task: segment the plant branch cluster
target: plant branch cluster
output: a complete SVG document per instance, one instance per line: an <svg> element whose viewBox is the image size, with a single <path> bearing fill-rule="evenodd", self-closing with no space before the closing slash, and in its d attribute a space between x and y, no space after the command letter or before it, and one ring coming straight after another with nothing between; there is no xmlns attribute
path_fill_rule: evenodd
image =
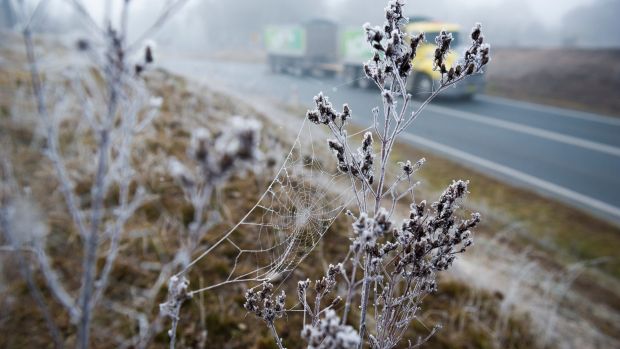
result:
<svg viewBox="0 0 620 349"><path fill-rule="evenodd" d="M222 130L214 134L204 128L197 128L192 134L190 143L187 149L188 166L175 158L170 159L168 169L171 175L179 184L184 193L186 199L193 207L193 218L189 226L189 239L183 243L177 252L170 268L162 268L162 279L164 271L168 272L179 265L183 270L169 278L168 298L165 303L160 304L161 315L172 318L172 324L169 334L171 339L169 347L174 348L180 309L183 302L191 297L191 293L186 292L190 282L183 276L191 265L208 254L212 249L208 250L191 262L190 257L195 251L205 234L221 220L215 208L211 203L218 187L232 176L241 174L245 170L251 170L256 163L262 158L262 153L259 148L260 132L262 125L258 120L235 116L230 118ZM180 295L178 287L181 279L185 290ZM217 245L227 237L222 237L211 248Z"/></svg>
<svg viewBox="0 0 620 349"><path fill-rule="evenodd" d="M463 77L471 75L482 70L482 68L488 64L490 60L490 46L484 42L484 37L481 30L481 24L477 23L470 33L470 37L472 41L470 47L466 50L462 59L455 66L448 69L445 62L446 56L450 50L450 46L453 40L452 34L442 30L435 40L437 47L434 54L434 70L439 70L442 76L442 83L448 83Z"/></svg>
<svg viewBox="0 0 620 349"><path fill-rule="evenodd" d="M410 110L411 95L407 92L407 81L412 69L412 61L425 38L423 33L412 36L402 30L408 20L403 14L404 0L390 0L385 10L386 21L383 26L363 25L367 40L374 53L372 57L363 67L366 76L376 84L382 99L383 116L378 107L372 110L372 132L365 132L357 149L350 142L346 128L348 120L352 117L349 105L344 105L342 112L338 112L321 92L315 98L316 108L307 112L307 119L315 124L327 126L333 137L326 141L337 162L337 169L350 177L357 205L357 212L347 211L352 220L350 250L345 260L336 266L330 265L324 278L316 282L314 307L307 302L310 280L299 282L297 293L304 315L312 320L302 329L302 336L308 343L308 348L360 348L366 343L373 349L387 349L396 347L405 336L411 322L415 321L425 296L437 290L436 273L449 269L457 256L473 244L472 229L480 222L480 215L474 212L469 219L460 219L458 213L460 205L468 192L468 182L459 180L449 185L436 201L430 205L415 200L414 189L417 184L412 177L425 161L421 159L413 163L409 160L399 163L401 172L389 184L387 173L392 164L391 155L398 137L417 117L425 106L443 90L469 76L481 72L489 61L489 47L484 41L479 23L471 32L472 44L463 57L454 67L447 68L446 61L454 37L443 30L436 39L435 67L441 74L438 88L416 109ZM400 224L396 224L393 216L396 205L406 197L410 197L410 215ZM359 311L360 318L357 329L347 322L355 303ZM343 300L345 306L338 309L334 306ZM331 293L332 302L321 301ZM440 327L434 327L429 335L433 334ZM418 345L424 342L427 338L418 340ZM369 323L373 323L375 328L369 329Z"/></svg>
<svg viewBox="0 0 620 349"><path fill-rule="evenodd" d="M248 290L245 295L246 301L244 305L245 309L253 313L264 321L270 329L274 337L279 348L284 349L282 343L281 339L278 335L274 323L275 320L284 316L286 310L285 305L286 295L284 291L274 297L273 290L273 286L271 283L263 282L261 290L257 292L252 289Z"/></svg>

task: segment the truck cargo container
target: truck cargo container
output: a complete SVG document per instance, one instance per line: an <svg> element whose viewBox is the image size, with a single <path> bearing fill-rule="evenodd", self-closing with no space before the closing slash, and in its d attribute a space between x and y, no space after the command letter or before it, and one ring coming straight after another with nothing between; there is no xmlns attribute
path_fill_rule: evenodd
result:
<svg viewBox="0 0 620 349"><path fill-rule="evenodd" d="M286 72L298 75L314 74L324 71L333 71L339 62L338 37L338 27L336 23L326 20L314 20L301 25L288 25L270 26L265 29L265 47L267 51L267 58L270 69L274 72Z"/></svg>

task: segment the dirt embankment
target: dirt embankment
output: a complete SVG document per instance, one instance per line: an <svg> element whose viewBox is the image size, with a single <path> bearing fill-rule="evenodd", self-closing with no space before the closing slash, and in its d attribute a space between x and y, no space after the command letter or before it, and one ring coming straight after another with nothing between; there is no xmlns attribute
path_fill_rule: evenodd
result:
<svg viewBox="0 0 620 349"><path fill-rule="evenodd" d="M488 90L490 94L594 112L620 117L620 99L618 95L620 88L620 49L596 50L559 48L555 49L493 48L493 62L489 65L487 78L489 83Z"/></svg>

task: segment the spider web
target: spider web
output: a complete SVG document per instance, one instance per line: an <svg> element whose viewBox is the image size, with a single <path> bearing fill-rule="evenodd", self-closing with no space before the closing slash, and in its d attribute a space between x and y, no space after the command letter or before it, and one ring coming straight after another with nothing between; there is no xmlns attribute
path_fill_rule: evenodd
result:
<svg viewBox="0 0 620 349"><path fill-rule="evenodd" d="M284 280L315 247L341 212L354 200L351 188L352 184L350 177L338 171L332 157L328 152L325 140L328 135L316 126L304 120L298 133L281 167L254 207L231 229L220 237L218 241L188 265L187 270L217 248L222 250L217 254L229 256L230 262L228 276L222 281L207 288L213 288L223 284L245 281L267 281L276 282Z"/></svg>

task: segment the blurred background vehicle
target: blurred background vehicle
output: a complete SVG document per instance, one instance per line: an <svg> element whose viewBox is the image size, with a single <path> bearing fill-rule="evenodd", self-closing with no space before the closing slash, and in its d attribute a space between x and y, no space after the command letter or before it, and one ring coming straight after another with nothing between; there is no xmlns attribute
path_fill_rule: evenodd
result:
<svg viewBox="0 0 620 349"><path fill-rule="evenodd" d="M366 41L366 34L361 27L348 27L340 28L337 23L324 19L315 19L300 25L269 25L264 30L264 46L270 71L276 73L287 73L299 76L308 76L338 75L346 82L350 82L352 86L367 88L371 84L369 79L364 78L362 63L370 59L373 53ZM461 53L467 48L468 41L463 42L461 28L458 24L433 20L426 17L412 17L405 29L411 35L425 34L426 42L419 47L417 56L412 62L413 67L412 76L408 82L408 89L416 98L425 99L438 84L441 74L434 66L435 39L443 29L453 35L453 50L446 56L446 66L449 70L460 58ZM484 91L485 80L483 75L477 75L446 91L442 96L451 96L471 99L476 94Z"/></svg>
<svg viewBox="0 0 620 349"><path fill-rule="evenodd" d="M332 72L338 69L340 55L338 51L338 25L334 22L322 19L316 19L301 25L289 25L269 26L265 29L264 42L267 55L267 62L272 72L285 72L300 76L311 74L320 74L324 72Z"/></svg>

